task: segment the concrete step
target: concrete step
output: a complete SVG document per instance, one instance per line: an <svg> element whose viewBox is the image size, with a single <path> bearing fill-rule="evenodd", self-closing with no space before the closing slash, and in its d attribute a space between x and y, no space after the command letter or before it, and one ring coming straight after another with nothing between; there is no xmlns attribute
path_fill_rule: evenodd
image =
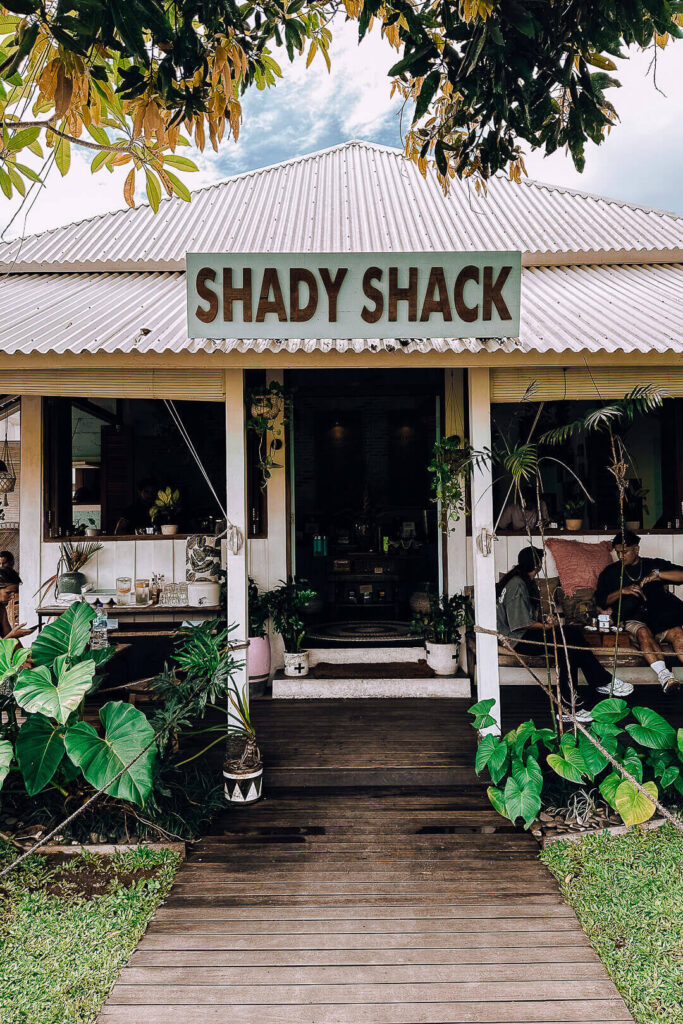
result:
<svg viewBox="0 0 683 1024"><path fill-rule="evenodd" d="M321 662L335 664L343 664L364 662L385 664L399 662L416 662L425 657L425 647L417 641L415 645L402 645L394 647L367 647L359 646L320 648L307 648L309 652L309 663L312 667Z"/></svg>
<svg viewBox="0 0 683 1024"><path fill-rule="evenodd" d="M368 663L368 672L365 678L350 677L340 678L289 677L280 672L274 676L272 684L272 695L274 699L404 698L471 698L470 678L457 676L398 678L380 678L372 676L372 663Z"/></svg>

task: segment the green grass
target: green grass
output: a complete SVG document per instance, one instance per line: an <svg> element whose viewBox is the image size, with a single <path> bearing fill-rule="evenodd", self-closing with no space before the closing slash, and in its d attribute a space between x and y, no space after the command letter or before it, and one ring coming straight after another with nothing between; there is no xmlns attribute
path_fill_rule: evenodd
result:
<svg viewBox="0 0 683 1024"><path fill-rule="evenodd" d="M178 856L168 851L158 852L141 849L116 856L117 870L155 869L152 877L139 879L126 888L118 879L108 883L104 894L87 899L66 895L49 895L44 888L58 879L63 868L49 868L47 858L33 856L14 872L0 880L0 945L2 960L0 972L0 1020L5 1024L89 1024L93 1022L119 972L138 942L153 912L169 891L179 860ZM9 863L8 850L3 843L0 853L2 863ZM89 858L77 859L86 872Z"/></svg>
<svg viewBox="0 0 683 1024"><path fill-rule="evenodd" d="M578 842L554 843L542 852L542 860L558 879L566 900L574 909L591 942L620 991L638 1024L681 1024L683 1020L683 835L670 825L650 831L634 829L622 836L593 836Z"/></svg>

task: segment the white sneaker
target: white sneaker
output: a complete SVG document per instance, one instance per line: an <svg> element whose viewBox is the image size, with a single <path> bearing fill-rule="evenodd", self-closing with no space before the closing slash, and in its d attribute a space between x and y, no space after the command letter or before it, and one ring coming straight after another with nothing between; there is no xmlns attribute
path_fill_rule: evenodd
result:
<svg viewBox="0 0 683 1024"><path fill-rule="evenodd" d="M622 698L632 694L634 689L633 685L626 681L615 678L611 686L611 696ZM597 692L610 696L610 685L597 688Z"/></svg>
<svg viewBox="0 0 683 1024"><path fill-rule="evenodd" d="M665 693L672 691L677 684L677 680L671 671L667 668L664 668L657 673L658 679Z"/></svg>
<svg viewBox="0 0 683 1024"><path fill-rule="evenodd" d="M594 720L592 715L587 709L580 709L576 711L575 720L583 724L591 723ZM563 711L562 716L562 721L571 724L573 720L570 712L566 711Z"/></svg>

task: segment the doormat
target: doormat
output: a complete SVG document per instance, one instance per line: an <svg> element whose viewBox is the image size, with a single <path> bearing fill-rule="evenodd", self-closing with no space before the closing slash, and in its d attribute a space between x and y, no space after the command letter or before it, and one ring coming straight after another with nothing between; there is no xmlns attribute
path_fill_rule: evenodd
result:
<svg viewBox="0 0 683 1024"><path fill-rule="evenodd" d="M316 678L323 678L336 679L340 678L359 679L398 679L431 678L435 677L435 673L427 664L425 660L422 659L416 662L373 663L352 663L344 664L320 662L309 670L309 676Z"/></svg>
<svg viewBox="0 0 683 1024"><path fill-rule="evenodd" d="M345 645L354 643L361 644L382 642L403 643L417 646L421 643L420 638L410 631L410 623L406 622L381 620L375 621L356 621L337 622L318 625L306 631L306 641L309 647L312 641L320 641Z"/></svg>

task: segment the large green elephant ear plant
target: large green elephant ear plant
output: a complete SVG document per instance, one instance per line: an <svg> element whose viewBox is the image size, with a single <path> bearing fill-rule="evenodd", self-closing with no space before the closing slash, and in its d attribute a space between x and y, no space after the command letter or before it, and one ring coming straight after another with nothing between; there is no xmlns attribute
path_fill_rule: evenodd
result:
<svg viewBox="0 0 683 1024"><path fill-rule="evenodd" d="M100 711L103 735L83 719L84 698L98 686L98 669L114 654L114 648L89 650L91 622L96 615L86 603L75 603L40 633L29 650L20 649L14 640L0 640L0 690L5 694L0 699L0 785L16 761L28 794L33 797L47 787L55 787L65 792L65 786L81 777L95 789L104 789L110 795L142 805L152 788L156 750L154 730L143 713L125 702L108 702ZM17 707L26 714L20 728L17 719ZM30 653L32 667L23 667Z"/></svg>

